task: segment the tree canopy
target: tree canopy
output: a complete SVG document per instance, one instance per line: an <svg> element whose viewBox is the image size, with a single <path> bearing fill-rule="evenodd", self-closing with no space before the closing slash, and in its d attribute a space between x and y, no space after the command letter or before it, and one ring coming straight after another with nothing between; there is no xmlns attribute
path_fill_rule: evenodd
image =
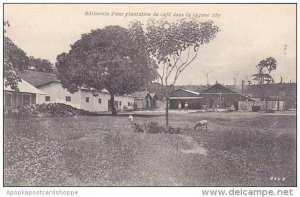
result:
<svg viewBox="0 0 300 197"><path fill-rule="evenodd" d="M121 95L130 93L149 83L156 78L155 65L152 64L145 46L145 40L139 35L135 34L139 29L133 26L128 29L117 26L109 26L102 29L93 30L89 33L82 35L80 40L71 45L71 49L69 52L58 55L56 66L58 70L58 76L61 80L62 86L72 93L77 92L82 86L91 90L100 91L103 89L107 89L111 95L111 107L113 114L116 114L113 104L114 99L114 95L119 94Z"/></svg>
<svg viewBox="0 0 300 197"><path fill-rule="evenodd" d="M45 59L37 58L35 58L31 56L29 58L29 66L28 64L29 69L32 69L37 71L49 73L53 73L54 72L54 68L53 64L49 61Z"/></svg>
<svg viewBox="0 0 300 197"><path fill-rule="evenodd" d="M22 81L21 80L18 74L18 71L23 70L28 68L29 60L29 58L27 57L25 52L14 44L8 37L4 37L4 76L6 80L5 83L5 87L10 86L13 90L18 90L18 83Z"/></svg>
<svg viewBox="0 0 300 197"><path fill-rule="evenodd" d="M271 57L261 60L257 66L256 64L257 72L257 73L253 75L253 80L257 81L260 84L266 84L273 83L274 81L273 77L271 76L271 72L277 68L277 62L275 58Z"/></svg>

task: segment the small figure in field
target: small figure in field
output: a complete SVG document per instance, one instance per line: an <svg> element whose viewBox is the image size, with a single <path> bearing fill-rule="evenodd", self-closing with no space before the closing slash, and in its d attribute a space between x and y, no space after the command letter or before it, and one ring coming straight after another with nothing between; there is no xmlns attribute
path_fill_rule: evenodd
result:
<svg viewBox="0 0 300 197"><path fill-rule="evenodd" d="M208 125L208 121L206 120L202 120L200 121L199 121L195 124L194 129L195 131L197 128L198 127L203 128L204 126L207 132Z"/></svg>
<svg viewBox="0 0 300 197"><path fill-rule="evenodd" d="M178 111L181 111L182 107L181 102L179 102L178 105Z"/></svg>
<svg viewBox="0 0 300 197"><path fill-rule="evenodd" d="M185 111L188 111L188 102L185 102L184 107Z"/></svg>
<svg viewBox="0 0 300 197"><path fill-rule="evenodd" d="M129 121L131 125L133 131L136 132L144 132L143 126L135 122L133 116L131 115L127 118L129 118Z"/></svg>

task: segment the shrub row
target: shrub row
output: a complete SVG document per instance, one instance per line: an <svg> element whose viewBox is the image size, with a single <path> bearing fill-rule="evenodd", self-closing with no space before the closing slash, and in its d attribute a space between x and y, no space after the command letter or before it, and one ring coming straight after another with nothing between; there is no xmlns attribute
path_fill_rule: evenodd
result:
<svg viewBox="0 0 300 197"><path fill-rule="evenodd" d="M5 113L4 113L6 117L49 117L66 116L75 116L87 114L84 110L80 110L69 105L64 104L60 103L50 103L48 104L37 104L24 106L20 106L16 108L9 110L5 111Z"/></svg>
<svg viewBox="0 0 300 197"><path fill-rule="evenodd" d="M176 128L169 126L169 127L167 130L166 127L160 125L156 122L148 122L150 123L146 124L146 129L148 133L155 133L153 134L162 133L178 134L182 131L181 130L180 128Z"/></svg>

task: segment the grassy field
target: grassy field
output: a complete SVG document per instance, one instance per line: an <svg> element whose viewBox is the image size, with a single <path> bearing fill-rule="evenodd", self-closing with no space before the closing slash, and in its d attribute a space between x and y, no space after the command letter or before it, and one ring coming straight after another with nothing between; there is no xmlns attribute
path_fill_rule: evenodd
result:
<svg viewBox="0 0 300 197"><path fill-rule="evenodd" d="M4 186L11 186L105 186L296 186L296 114L237 113L208 113L170 114L170 125L181 128L181 134L167 134L133 133L127 116L94 116L43 118L4 119ZM205 118L209 121L208 132L203 130L193 131L194 122ZM162 125L164 124L164 116L154 117L136 117L135 121L142 123L155 121Z"/></svg>

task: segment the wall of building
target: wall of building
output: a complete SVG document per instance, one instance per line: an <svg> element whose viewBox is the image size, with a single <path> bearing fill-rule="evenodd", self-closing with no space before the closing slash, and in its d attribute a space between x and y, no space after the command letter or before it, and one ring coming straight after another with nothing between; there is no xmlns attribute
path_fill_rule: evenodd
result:
<svg viewBox="0 0 300 197"><path fill-rule="evenodd" d="M248 99L244 96L240 94L201 94L202 98L203 97L202 101L202 105L205 105L209 108L224 108L229 107L232 105L234 105L236 110L238 109L238 101L247 101Z"/></svg>
<svg viewBox="0 0 300 197"><path fill-rule="evenodd" d="M56 82L53 82L51 83L37 88L41 90L46 94L44 98L44 103L61 103L65 104L70 105L76 108L81 109L81 90L72 94L65 89L64 89L60 83ZM68 96L71 97L71 101L66 101L66 97ZM46 101L46 96L50 96L50 101Z"/></svg>
<svg viewBox="0 0 300 197"><path fill-rule="evenodd" d="M12 109L19 106L30 105L35 104L39 104L43 103L42 100L44 96L44 95L35 94L31 93L27 93L21 92L17 93L13 91L4 91L4 109L7 110Z"/></svg>
<svg viewBox="0 0 300 197"><path fill-rule="evenodd" d="M39 89L46 93L43 100L44 103L63 103L69 105L70 105L76 108L81 109L92 112L96 112L107 111L109 110L109 104L110 96L108 93L104 93L104 92L99 93L95 96L90 92L86 90L79 90L79 91L72 94L62 87L60 83L56 82L55 82L39 87ZM118 103L118 110L121 111L130 108L129 104L132 105L134 101L133 97L127 96L115 96L115 101L119 102ZM66 101L66 100L67 95L71 97L71 101ZM50 101L46 101L46 96L50 96ZM101 103L99 103L99 99L101 99Z"/></svg>
<svg viewBox="0 0 300 197"><path fill-rule="evenodd" d="M158 99L155 98L151 99L150 104L150 108L153 109L157 107L157 100Z"/></svg>
<svg viewBox="0 0 300 197"><path fill-rule="evenodd" d="M149 95L144 98L134 98L134 101L136 104L137 109L152 109L156 107L156 101L155 99L151 99L151 98Z"/></svg>
<svg viewBox="0 0 300 197"><path fill-rule="evenodd" d="M134 98L130 96L122 95L124 96L115 96L115 100L119 101L118 102L118 108L120 111L129 110L133 110L133 108Z"/></svg>
<svg viewBox="0 0 300 197"><path fill-rule="evenodd" d="M134 102L136 105L137 109L143 109L144 107L145 99L135 98L134 97Z"/></svg>
<svg viewBox="0 0 300 197"><path fill-rule="evenodd" d="M98 94L95 96L90 92L83 90L81 90L81 104L80 109L83 109L87 111L94 112L108 111L108 100L110 99L110 95L106 93L102 93ZM99 99L101 99L101 103L99 103ZM88 97L88 101L87 103L87 99Z"/></svg>
<svg viewBox="0 0 300 197"><path fill-rule="evenodd" d="M203 104L202 103L202 98L199 98L200 96L187 90L177 89L179 90L172 91L170 95L171 99L169 100L170 104L169 105L170 109L178 109L178 104L181 103L182 110L183 108L184 110L185 103L186 101L188 105L188 109L201 109ZM191 97L189 98L183 98L185 97Z"/></svg>
<svg viewBox="0 0 300 197"><path fill-rule="evenodd" d="M201 98L197 99L183 99L177 98L179 99L172 99L168 102L170 102L169 108L170 106L170 109L178 109L178 105L180 101L182 109L184 109L185 102L189 103L188 104L188 109L201 109L203 104L201 100L202 100Z"/></svg>

